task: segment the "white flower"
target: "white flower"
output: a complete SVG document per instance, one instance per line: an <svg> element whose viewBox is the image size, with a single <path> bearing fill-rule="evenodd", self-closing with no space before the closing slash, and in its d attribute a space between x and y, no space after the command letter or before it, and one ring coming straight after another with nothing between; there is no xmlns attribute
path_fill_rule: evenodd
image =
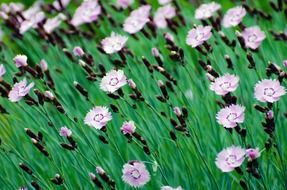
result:
<svg viewBox="0 0 287 190"><path fill-rule="evenodd" d="M106 92L113 93L123 86L127 84L127 79L122 70L111 70L110 72L106 73L106 74L102 79L100 84L100 88L104 91Z"/></svg>
<svg viewBox="0 0 287 190"><path fill-rule="evenodd" d="M107 37L101 41L101 44L104 50L107 54L112 54L121 50L125 45L128 39L128 37L120 35L116 33L112 32L111 36L109 37Z"/></svg>

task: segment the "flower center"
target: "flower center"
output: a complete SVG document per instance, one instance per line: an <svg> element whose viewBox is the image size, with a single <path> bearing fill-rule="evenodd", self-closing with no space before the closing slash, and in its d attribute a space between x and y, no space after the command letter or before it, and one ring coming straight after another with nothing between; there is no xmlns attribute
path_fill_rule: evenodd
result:
<svg viewBox="0 0 287 190"><path fill-rule="evenodd" d="M257 35L255 34L251 34L253 35L248 36L248 41L251 42L255 42L257 38Z"/></svg>
<svg viewBox="0 0 287 190"><path fill-rule="evenodd" d="M264 91L264 95L271 97L272 96L275 94L275 90L272 88L265 88Z"/></svg>
<svg viewBox="0 0 287 190"><path fill-rule="evenodd" d="M204 36L205 35L201 32L197 33L197 34L195 38L197 41L200 41Z"/></svg>
<svg viewBox="0 0 287 190"><path fill-rule="evenodd" d="M230 155L226 158L225 162L226 161L228 165L234 164L235 163L237 159L236 155Z"/></svg>
<svg viewBox="0 0 287 190"><path fill-rule="evenodd" d="M94 119L96 122L100 122L104 117L103 114L96 114L94 118Z"/></svg>
<svg viewBox="0 0 287 190"><path fill-rule="evenodd" d="M226 89L230 88L231 85L230 82L222 82L224 83L220 84L220 86L222 89Z"/></svg>
<svg viewBox="0 0 287 190"><path fill-rule="evenodd" d="M133 170L131 174L134 179L136 179L140 178L141 175L139 171L137 170Z"/></svg>
<svg viewBox="0 0 287 190"><path fill-rule="evenodd" d="M237 118L237 114L235 113L231 113L227 116L227 120L231 122L235 120Z"/></svg>
<svg viewBox="0 0 287 190"><path fill-rule="evenodd" d="M116 86L119 82L118 78L111 78L110 82L108 83L112 86Z"/></svg>

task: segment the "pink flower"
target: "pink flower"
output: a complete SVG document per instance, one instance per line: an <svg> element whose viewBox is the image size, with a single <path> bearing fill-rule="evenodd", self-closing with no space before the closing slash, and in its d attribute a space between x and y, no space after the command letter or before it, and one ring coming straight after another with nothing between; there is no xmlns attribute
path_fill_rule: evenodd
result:
<svg viewBox="0 0 287 190"><path fill-rule="evenodd" d="M48 66L47 62L43 59L40 61L40 66L42 70L43 71L47 71L48 70Z"/></svg>
<svg viewBox="0 0 287 190"><path fill-rule="evenodd" d="M1 64L0 67L0 79L1 81L3 76L6 72L6 70L3 64Z"/></svg>
<svg viewBox="0 0 287 190"><path fill-rule="evenodd" d="M153 49L152 47L152 51L151 51L153 56L158 57L160 56L160 53L158 49L154 47Z"/></svg>
<svg viewBox="0 0 287 190"><path fill-rule="evenodd" d="M232 8L228 10L226 14L224 15L223 22L223 26L227 28L234 26L237 26L242 20L246 14L246 10L242 6L239 6Z"/></svg>
<svg viewBox="0 0 287 190"><path fill-rule="evenodd" d="M22 23L21 21L20 29L19 27L20 34L23 34L32 28L36 28L38 27L38 23L39 23L45 19L45 15L43 11L42 13L41 11L36 13L35 14L26 20L25 19Z"/></svg>
<svg viewBox="0 0 287 190"><path fill-rule="evenodd" d="M53 100L55 97L51 91L45 91L44 94L45 97L51 100Z"/></svg>
<svg viewBox="0 0 287 190"><path fill-rule="evenodd" d="M132 79L128 79L127 82L129 86L133 89L137 88L136 87L136 84L135 83Z"/></svg>
<svg viewBox="0 0 287 190"><path fill-rule="evenodd" d="M90 23L96 21L101 13L101 8L99 4L98 5L98 0L85 0L76 10L76 11L70 23L76 27L86 23Z"/></svg>
<svg viewBox="0 0 287 190"><path fill-rule="evenodd" d="M174 107L173 111L177 116L181 116L182 112L181 114L181 111L179 107Z"/></svg>
<svg viewBox="0 0 287 190"><path fill-rule="evenodd" d="M287 67L287 60L284 60L283 63L284 66Z"/></svg>
<svg viewBox="0 0 287 190"><path fill-rule="evenodd" d="M97 106L96 106L90 110L87 114L84 120L84 123L91 127L93 127L97 129L100 129L104 127L112 118L112 116L107 107Z"/></svg>
<svg viewBox="0 0 287 190"><path fill-rule="evenodd" d="M124 135L128 134L131 135L135 132L136 128L136 127L133 121L127 121L125 122L124 122L121 128L121 130Z"/></svg>
<svg viewBox="0 0 287 190"><path fill-rule="evenodd" d="M176 17L176 9L170 4L168 4L164 6L157 9L157 10L154 17L154 21L157 27L160 28L165 28L167 27L167 23L166 19L172 19L175 15Z"/></svg>
<svg viewBox="0 0 287 190"><path fill-rule="evenodd" d="M53 7L57 10L60 11L61 9L61 7L59 3L59 0L55 0L53 3ZM60 0L63 7L63 8L67 7L70 2L70 0Z"/></svg>
<svg viewBox="0 0 287 190"><path fill-rule="evenodd" d="M60 133L59 132L60 136L65 137L70 137L72 135L72 131L68 128L65 126L63 126L62 128L61 126Z"/></svg>
<svg viewBox="0 0 287 190"><path fill-rule="evenodd" d="M170 186L162 186L160 190L182 190L184 189L180 186L179 186L175 188L174 188Z"/></svg>
<svg viewBox="0 0 287 190"><path fill-rule="evenodd" d="M245 108L244 106L236 105L230 105L230 106L223 108L217 113L216 118L218 123L222 125L226 128L232 128L236 127L238 123L242 123L244 122L245 114L244 115Z"/></svg>
<svg viewBox="0 0 287 190"><path fill-rule="evenodd" d="M243 32L242 31L242 36L244 40L245 44L246 47L254 50L258 48L263 40L266 38L265 33L257 26L253 26L251 27L245 28Z"/></svg>
<svg viewBox="0 0 287 190"><path fill-rule="evenodd" d="M123 167L122 174L123 172L122 179L123 181L133 187L141 187L143 186L150 181L150 175L144 164L145 163L143 163L139 161L133 161L124 165Z"/></svg>
<svg viewBox="0 0 287 190"><path fill-rule="evenodd" d="M123 86L127 84L127 79L122 70L112 70L107 73L106 74L102 79L100 84L100 88L104 91L106 92L113 93Z"/></svg>
<svg viewBox="0 0 287 190"><path fill-rule="evenodd" d="M34 85L34 83L30 83L27 87L27 83L26 79L23 79L23 80L17 83L15 83L8 95L9 100L12 102L17 102L19 101L28 94L33 87Z"/></svg>
<svg viewBox="0 0 287 190"><path fill-rule="evenodd" d="M116 33L112 32L111 36L109 37L107 37L101 41L101 45L102 45L104 51L108 54L112 54L117 52L121 50L125 45L128 39L128 37L120 35Z"/></svg>
<svg viewBox="0 0 287 190"><path fill-rule="evenodd" d="M212 33L211 34L212 27L210 26L204 26L200 25L195 28L191 29L188 33L186 40L186 43L194 48L200 45L201 45L211 37Z"/></svg>
<svg viewBox="0 0 287 190"><path fill-rule="evenodd" d="M158 0L158 1L160 5L164 5L169 3L173 1L171 0Z"/></svg>
<svg viewBox="0 0 287 190"><path fill-rule="evenodd" d="M229 74L227 73L222 76L215 79L214 82L211 83L210 88L213 91L218 95L225 95L231 92L234 92L237 88L239 84L239 77L235 76L236 75Z"/></svg>
<svg viewBox="0 0 287 190"><path fill-rule="evenodd" d="M17 68L24 67L28 65L27 60L27 56L25 55L18 55L16 56L15 56L13 60Z"/></svg>
<svg viewBox="0 0 287 190"><path fill-rule="evenodd" d="M255 86L255 92L254 94L256 99L262 102L268 102L272 103L277 101L281 98L280 97L286 94L285 88L282 86L281 86L279 80L265 79L263 80L258 82Z"/></svg>
<svg viewBox="0 0 287 190"><path fill-rule="evenodd" d="M53 32L57 27L59 27L62 21L66 20L66 16L63 14L61 13L59 14L55 17L54 18L48 19L47 20L43 27L45 31L49 34Z"/></svg>
<svg viewBox="0 0 287 190"><path fill-rule="evenodd" d="M173 42L174 42L174 38L172 34L167 32L168 33L164 33L164 38Z"/></svg>
<svg viewBox="0 0 287 190"><path fill-rule="evenodd" d="M75 46L73 49L73 53L75 56L82 57L85 53L83 49L79 46Z"/></svg>
<svg viewBox="0 0 287 190"><path fill-rule="evenodd" d="M205 4L203 4L199 5L201 6L197 8L195 12L195 18L198 19L202 20L212 17L216 11L219 11L217 10L221 9L221 5L217 3L213 2Z"/></svg>
<svg viewBox="0 0 287 190"><path fill-rule="evenodd" d="M260 157L261 154L260 153L259 148L254 148L256 149L250 148L248 149L246 149L246 154L249 159L247 160L251 161L259 157Z"/></svg>
<svg viewBox="0 0 287 190"><path fill-rule="evenodd" d="M270 110L266 112L266 117L271 120L272 119L274 118L274 112L271 110Z"/></svg>
<svg viewBox="0 0 287 190"><path fill-rule="evenodd" d="M215 162L217 167L223 172L230 172L234 170L236 168L241 166L245 158L245 149L243 149L239 146L234 146L234 145L232 146L222 150L217 156Z"/></svg>
<svg viewBox="0 0 287 190"><path fill-rule="evenodd" d="M134 1L135 0L117 0L117 3L116 3L118 7L125 9L131 5Z"/></svg>

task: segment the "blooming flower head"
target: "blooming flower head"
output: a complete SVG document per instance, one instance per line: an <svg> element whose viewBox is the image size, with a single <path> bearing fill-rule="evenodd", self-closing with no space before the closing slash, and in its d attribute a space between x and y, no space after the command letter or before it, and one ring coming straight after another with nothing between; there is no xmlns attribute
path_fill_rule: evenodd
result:
<svg viewBox="0 0 287 190"><path fill-rule="evenodd" d="M251 27L245 28L243 32L242 31L242 36L244 40L245 44L246 47L254 50L258 48L263 40L266 38L265 33L257 26L253 26Z"/></svg>
<svg viewBox="0 0 287 190"><path fill-rule="evenodd" d="M277 101L281 98L280 97L286 94L286 91L284 87L279 84L281 83L277 80L267 79L266 79L259 81L255 86L255 91L254 95L256 99L262 102L268 102L272 103Z"/></svg>
<svg viewBox="0 0 287 190"><path fill-rule="evenodd" d="M217 155L216 160L215 162L217 167L223 172L230 172L236 168L242 165L243 162L245 158L245 149L243 149L239 146L232 146L225 149L224 149Z"/></svg>
<svg viewBox="0 0 287 190"><path fill-rule="evenodd" d="M150 181L150 175L144 164L145 163L143 163L139 161L132 161L130 162L125 164L123 167L122 174L123 172L122 179L123 181L133 187L141 187L143 186Z"/></svg>
<svg viewBox="0 0 287 190"><path fill-rule="evenodd" d="M66 16L63 14L61 13L59 14L55 17L54 18L48 19L47 20L43 27L45 31L49 34L53 32L57 27L59 27L62 21L66 20Z"/></svg>
<svg viewBox="0 0 287 190"><path fill-rule="evenodd" d="M113 93L123 86L127 84L127 79L122 70L112 70L107 73L106 74L102 79L100 84L100 88L104 91L106 92Z"/></svg>
<svg viewBox="0 0 287 190"><path fill-rule="evenodd" d="M240 23L246 14L246 10L242 6L239 6L232 8L228 10L226 14L224 15L223 22L223 26L227 28L229 27L236 26Z"/></svg>
<svg viewBox="0 0 287 190"><path fill-rule="evenodd" d="M186 43L194 48L200 45L201 45L211 37L212 33L211 34L212 27L210 26L204 26L200 25L195 28L191 29L188 33L186 40Z"/></svg>
<svg viewBox="0 0 287 190"><path fill-rule="evenodd" d="M112 116L107 107L97 106L96 106L90 110L87 114L84 120L84 123L91 127L93 127L97 129L100 129L104 127L112 118Z"/></svg>
<svg viewBox="0 0 287 190"><path fill-rule="evenodd" d="M171 0L158 0L158 1L160 5L164 5L169 3L173 1Z"/></svg>
<svg viewBox="0 0 287 190"><path fill-rule="evenodd" d="M90 23L96 21L101 13L101 8L99 4L98 5L98 0L85 0L76 10L76 11L70 23L76 27L86 23Z"/></svg>
<svg viewBox="0 0 287 190"><path fill-rule="evenodd" d="M60 132L59 131L60 136L65 137L70 137L72 135L72 131L68 128L66 126L62 126L64 127L61 127Z"/></svg>
<svg viewBox="0 0 287 190"><path fill-rule="evenodd" d="M32 16L22 22L21 22L19 30L20 34L23 34L32 28L36 28L38 27L38 23L42 22L45 18L45 16L44 12L40 11L38 12L37 12Z"/></svg>
<svg viewBox="0 0 287 190"><path fill-rule="evenodd" d="M157 27L160 28L165 28L167 27L167 23L166 19L172 19L175 15L176 17L176 9L170 4L168 4L164 6L157 9L157 10L154 17L154 21Z"/></svg>
<svg viewBox="0 0 287 190"><path fill-rule="evenodd" d="M136 127L133 121L127 121L125 122L124 122L121 128L121 130L124 135L128 134L131 135L135 132L136 128Z"/></svg>
<svg viewBox="0 0 287 190"><path fill-rule="evenodd" d="M128 39L128 37L120 35L116 33L112 32L111 36L109 37L107 37L101 41L101 45L102 45L104 51L108 54L112 54L117 52L121 50L125 45Z"/></svg>
<svg viewBox="0 0 287 190"><path fill-rule="evenodd" d="M234 92L237 88L239 84L239 77L235 76L236 75L229 74L227 73L222 76L215 79L214 82L211 83L210 88L213 91L218 95L225 95L229 93L230 92Z"/></svg>
<svg viewBox="0 0 287 190"><path fill-rule="evenodd" d="M135 0L117 0L116 5L117 3L117 6L123 9L125 9L131 5L134 1Z"/></svg>
<svg viewBox="0 0 287 190"><path fill-rule="evenodd" d="M28 65L27 60L27 56L25 55L16 55L13 60L17 68L23 67Z"/></svg>
<svg viewBox="0 0 287 190"><path fill-rule="evenodd" d="M249 161L251 161L259 157L260 157L261 154L260 153L259 148L254 148L256 149L252 148L248 148L250 149L246 149L246 156L247 156Z"/></svg>
<svg viewBox="0 0 287 190"><path fill-rule="evenodd" d="M236 127L238 123L243 123L244 121L245 116L244 114L245 108L244 106L236 105L230 105L230 106L223 108L218 112L216 116L217 120L218 123L222 125L226 128L232 128Z"/></svg>
<svg viewBox="0 0 287 190"><path fill-rule="evenodd" d="M1 80L3 76L6 72L6 70L3 64L1 64L0 67L0 80Z"/></svg>
<svg viewBox="0 0 287 190"><path fill-rule="evenodd" d="M160 190L182 190L184 189L180 186L179 186L175 188L174 188L170 186L162 186Z"/></svg>
<svg viewBox="0 0 287 190"><path fill-rule="evenodd" d="M219 11L217 10L221 9L221 5L217 3L213 2L205 4L201 4L196 10L195 13L195 18L198 19L202 20L212 17L216 11Z"/></svg>
<svg viewBox="0 0 287 190"><path fill-rule="evenodd" d="M8 95L9 100L12 102L17 102L19 101L28 94L33 87L34 85L34 83L30 83L28 86L27 83L26 79L23 79L23 80L19 82L14 84L14 85L10 91Z"/></svg>

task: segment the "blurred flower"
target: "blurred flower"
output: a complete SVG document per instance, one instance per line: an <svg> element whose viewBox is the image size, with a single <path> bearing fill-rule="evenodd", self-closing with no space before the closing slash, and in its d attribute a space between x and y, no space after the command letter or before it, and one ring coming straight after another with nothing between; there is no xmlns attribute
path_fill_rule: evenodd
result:
<svg viewBox="0 0 287 190"><path fill-rule="evenodd" d="M101 129L102 127L106 126L106 125L112 118L112 116L107 107L100 106L96 106L90 110L87 114L84 120L84 123L91 127L93 127L97 129Z"/></svg>
<svg viewBox="0 0 287 190"><path fill-rule="evenodd" d="M274 118L274 112L271 110L267 111L266 114L267 118L271 120L272 119Z"/></svg>
<svg viewBox="0 0 287 190"><path fill-rule="evenodd" d="M19 27L20 34L23 34L32 28L36 28L38 27L38 23L39 23L45 19L45 15L44 12L38 12L36 13L32 16L26 20L22 22L21 21L20 29Z"/></svg>
<svg viewBox="0 0 287 190"><path fill-rule="evenodd" d="M255 85L255 91L254 95L256 99L262 102L268 102L272 103L277 101L281 98L280 97L286 94L285 88L282 86L281 86L279 80L265 79L260 81Z"/></svg>
<svg viewBox="0 0 287 190"><path fill-rule="evenodd" d="M169 3L173 1L171 0L158 0L158 1L160 5L164 5Z"/></svg>
<svg viewBox="0 0 287 190"><path fill-rule="evenodd" d="M221 9L221 5L217 3L213 2L205 4L201 4L196 10L195 13L195 18L198 19L202 20L212 17L216 11L219 11L217 10Z"/></svg>
<svg viewBox="0 0 287 190"><path fill-rule="evenodd" d="M116 3L118 7L125 9L131 5L134 1L135 0L117 0L117 3Z"/></svg>
<svg viewBox="0 0 287 190"><path fill-rule="evenodd" d="M225 95L229 93L230 92L234 92L237 88L239 84L239 77L235 76L236 75L229 74L227 73L220 77L216 78L215 78L214 82L211 83L210 88L213 91L218 95Z"/></svg>
<svg viewBox="0 0 287 190"><path fill-rule="evenodd" d="M28 65L27 60L27 56L25 55L16 55L13 60L17 68L24 67Z"/></svg>
<svg viewBox="0 0 287 190"><path fill-rule="evenodd" d="M245 28L243 32L242 31L242 36L244 40L245 44L246 47L254 50L258 48L263 40L266 38L265 33L257 26L253 26L251 27Z"/></svg>
<svg viewBox="0 0 287 190"><path fill-rule="evenodd" d="M51 100L53 100L55 97L51 91L45 91L44 94L45 97Z"/></svg>
<svg viewBox="0 0 287 190"><path fill-rule="evenodd" d="M121 128L121 130L124 135L128 134L131 135L135 132L136 128L135 123L134 125L134 121L128 121L124 122Z"/></svg>
<svg viewBox="0 0 287 190"><path fill-rule="evenodd" d="M70 23L76 27L86 23L90 23L96 21L101 13L101 8L99 4L98 5L98 0L85 0L76 10L74 15Z"/></svg>
<svg viewBox="0 0 287 190"><path fill-rule="evenodd" d="M47 71L48 70L48 66L47 62L43 59L40 61L40 66L42 70L43 71Z"/></svg>
<svg viewBox="0 0 287 190"><path fill-rule="evenodd" d="M165 39L169 40L173 42L174 42L174 38L172 34L167 32L165 33L164 34Z"/></svg>
<svg viewBox="0 0 287 190"><path fill-rule="evenodd" d="M47 19L47 20L43 26L44 30L49 34L53 32L57 27L59 27L62 21L66 20L66 16L63 14L61 13L59 14L53 18L49 19Z"/></svg>
<svg viewBox="0 0 287 190"><path fill-rule="evenodd" d="M6 72L6 70L3 64L0 64L0 79L1 81L3 76Z"/></svg>
<svg viewBox="0 0 287 190"><path fill-rule="evenodd" d="M250 148L248 149L246 149L246 154L249 159L247 160L251 161L259 157L260 157L260 153L259 148L254 148L256 149Z"/></svg>
<svg viewBox="0 0 287 190"><path fill-rule="evenodd" d="M112 32L111 36L109 37L107 37L101 41L101 45L102 45L104 51L108 54L112 54L117 52L121 50L125 45L128 39L128 37Z"/></svg>
<svg viewBox="0 0 287 190"><path fill-rule="evenodd" d="M200 25L195 28L191 29L188 33L186 40L186 43L194 48L200 45L201 45L211 37L212 33L211 34L212 27L210 26L204 26Z"/></svg>
<svg viewBox="0 0 287 190"><path fill-rule="evenodd" d="M284 66L287 67L287 60L284 60L283 63Z"/></svg>
<svg viewBox="0 0 287 190"><path fill-rule="evenodd" d="M242 6L239 6L232 8L228 10L226 14L224 15L223 22L223 26L227 28L229 27L236 26L240 23L246 14L246 10Z"/></svg>
<svg viewBox="0 0 287 190"><path fill-rule="evenodd" d="M245 158L245 149L243 149L239 146L234 146L234 145L232 146L222 150L217 156L215 162L217 167L223 172L230 172L236 168L242 165L243 162Z"/></svg>
<svg viewBox="0 0 287 190"><path fill-rule="evenodd" d="M180 186L179 186L175 188L174 188L170 186L162 186L160 190L182 190L184 189Z"/></svg>
<svg viewBox="0 0 287 190"><path fill-rule="evenodd" d="M18 3L12 2L9 4L10 10L10 12L15 13L20 12L24 9L24 5L22 3Z"/></svg>
<svg viewBox="0 0 287 190"><path fill-rule="evenodd" d="M61 10L61 6L60 6L59 0L55 0L52 5L53 5L54 8L59 11ZM63 8L67 7L70 2L70 0L60 0L61 2L62 7L63 5Z"/></svg>
<svg viewBox="0 0 287 190"><path fill-rule="evenodd" d="M34 83L30 83L28 86L27 83L26 79L23 79L23 80L17 83L15 83L8 95L9 100L12 102L17 102L19 101L28 94L33 87L34 85Z"/></svg>
<svg viewBox="0 0 287 190"><path fill-rule="evenodd" d="M151 51L153 56L158 57L160 56L160 53L158 49L154 47L153 49L152 47L152 51Z"/></svg>
<svg viewBox="0 0 287 190"><path fill-rule="evenodd" d="M181 114L181 111L179 107L175 107L174 106L173 111L177 116L181 116L182 112Z"/></svg>
<svg viewBox="0 0 287 190"><path fill-rule="evenodd" d="M19 190L28 190L28 188L26 187L20 187Z"/></svg>
<svg viewBox="0 0 287 190"><path fill-rule="evenodd" d="M61 126L60 133L59 132L60 136L65 137L70 137L72 135L72 131L68 128L65 126L63 126L62 128Z"/></svg>
<svg viewBox="0 0 287 190"><path fill-rule="evenodd" d="M217 113L216 118L218 123L222 125L226 128L232 128L236 127L238 123L242 123L244 122L245 114L244 115L245 108L244 106L236 105L230 105L230 106L223 108Z"/></svg>
<svg viewBox="0 0 287 190"><path fill-rule="evenodd" d="M127 82L129 86L133 89L137 88L136 87L136 84L135 83L132 79L128 79Z"/></svg>
<svg viewBox="0 0 287 190"><path fill-rule="evenodd" d="M0 12L0 18L4 19L2 20L7 20L9 18L7 14L5 12L1 11Z"/></svg>
<svg viewBox="0 0 287 190"><path fill-rule="evenodd" d="M164 6L157 9L157 10L154 17L154 21L157 27L160 28L165 28L167 27L167 23L166 19L172 19L175 15L176 17L176 9L170 4L168 4Z"/></svg>
<svg viewBox="0 0 287 190"><path fill-rule="evenodd" d="M143 186L150 181L150 175L144 164L145 163L143 163L139 161L133 161L124 165L123 168L122 173L123 171L122 179L123 181L133 187L141 187Z"/></svg>
<svg viewBox="0 0 287 190"><path fill-rule="evenodd" d="M85 53L83 49L79 46L75 46L73 49L73 54L78 57L82 57Z"/></svg>
<svg viewBox="0 0 287 190"><path fill-rule="evenodd" d="M127 79L122 70L112 70L107 73L106 74L102 79L100 85L100 89L101 89L106 92L113 93L123 86L127 84Z"/></svg>

